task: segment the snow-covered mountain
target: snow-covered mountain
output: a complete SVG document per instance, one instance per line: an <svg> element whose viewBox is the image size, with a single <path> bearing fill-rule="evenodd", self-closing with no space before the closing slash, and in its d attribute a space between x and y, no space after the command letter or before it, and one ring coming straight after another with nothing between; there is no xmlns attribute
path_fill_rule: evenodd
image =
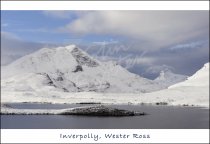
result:
<svg viewBox="0 0 210 144"><path fill-rule="evenodd" d="M167 89L162 90L149 93L146 93L140 96L141 102L148 103L161 103L171 105L177 105L200 106L209 107L209 63L207 63L199 70L193 75L188 78L184 81L171 86Z"/></svg>
<svg viewBox="0 0 210 144"><path fill-rule="evenodd" d="M94 59L85 52L80 49L74 45L70 45L70 46L54 48L44 48L34 53L25 56L21 58L7 66L5 66L2 72L2 89L6 90L23 91L32 91L49 90L71 92L87 92L91 91L100 92L130 92L134 93L143 92L149 92L161 89L163 88L163 86L153 81L139 76L135 74L129 72L121 66L116 64L112 62L101 62Z"/></svg>
<svg viewBox="0 0 210 144"><path fill-rule="evenodd" d="M202 68L193 75L191 77L187 78L187 80L183 82L179 83L176 84L169 87L169 88L184 87L188 87L192 86L203 87L201 86L205 87L209 87L209 63L206 63Z"/></svg>
<svg viewBox="0 0 210 144"><path fill-rule="evenodd" d="M71 45L66 47L60 47L52 49L45 48L21 58L7 66L2 67L1 92L1 99L3 103L14 102L34 102L65 103L95 102L99 103L124 104L133 103L137 104L144 103L150 103L154 104L160 103L172 105L192 105L209 107L209 63L205 64L204 67L197 71L193 76L189 77L184 81L171 86L166 90L164 84L156 82L170 78L175 79L174 74L164 72L156 81L149 80L129 72L121 66L111 62L101 62L91 57L86 53L75 46Z"/></svg>
<svg viewBox="0 0 210 144"><path fill-rule="evenodd" d="M165 86L166 87L170 86L183 81L187 79L187 76L173 73L171 70L162 70L159 75L154 81L160 84Z"/></svg>

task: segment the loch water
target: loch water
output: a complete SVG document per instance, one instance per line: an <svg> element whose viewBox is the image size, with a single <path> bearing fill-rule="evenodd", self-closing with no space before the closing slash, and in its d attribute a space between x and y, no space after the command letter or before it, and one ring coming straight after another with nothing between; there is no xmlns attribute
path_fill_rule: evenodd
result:
<svg viewBox="0 0 210 144"><path fill-rule="evenodd" d="M194 107L164 106L142 105L107 105L107 106L121 109L132 110L143 112L147 113L147 115L141 116L119 117L108 117L86 116L64 115L1 115L1 128L4 129L209 129L209 109ZM52 104L20 103L16 104L14 103L9 105L13 108L24 109L59 109L76 107L81 106L85 106L78 104Z"/></svg>

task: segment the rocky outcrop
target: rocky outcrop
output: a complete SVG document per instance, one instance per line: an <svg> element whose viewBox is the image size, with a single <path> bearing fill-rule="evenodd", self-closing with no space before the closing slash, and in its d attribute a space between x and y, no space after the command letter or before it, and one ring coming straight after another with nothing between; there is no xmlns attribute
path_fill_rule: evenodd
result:
<svg viewBox="0 0 210 144"><path fill-rule="evenodd" d="M96 67L100 65L96 62L96 61L92 59L79 49L80 48L75 47L71 52L73 57L74 57L79 65L85 65L89 67Z"/></svg>

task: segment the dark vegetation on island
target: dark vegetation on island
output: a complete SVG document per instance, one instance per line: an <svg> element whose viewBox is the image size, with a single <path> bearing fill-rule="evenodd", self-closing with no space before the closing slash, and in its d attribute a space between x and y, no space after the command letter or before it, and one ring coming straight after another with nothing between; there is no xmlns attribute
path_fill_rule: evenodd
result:
<svg viewBox="0 0 210 144"><path fill-rule="evenodd" d="M109 117L107 116L113 117L132 116L139 116L146 115L146 113L137 111L132 111L121 109L114 108L102 105L94 106L88 106L71 108L59 110L48 110L39 112L35 110L36 111L31 110L33 111L30 110L30 112L24 112L24 110L17 109L13 109L13 108L6 104L0 106L3 107L7 109L6 111L1 111L1 115L69 115L88 116L100 116Z"/></svg>

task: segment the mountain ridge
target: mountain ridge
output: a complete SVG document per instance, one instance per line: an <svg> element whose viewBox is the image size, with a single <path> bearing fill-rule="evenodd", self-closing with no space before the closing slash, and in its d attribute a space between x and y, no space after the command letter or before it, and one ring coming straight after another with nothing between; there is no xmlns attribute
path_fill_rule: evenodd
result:
<svg viewBox="0 0 210 144"><path fill-rule="evenodd" d="M3 81L4 87L20 87L15 84L24 85L25 84L30 90L32 89L36 91L36 85L40 85L41 82L45 88L49 88L49 86L61 91L68 92L86 92L90 91L101 92L119 92L138 93L142 93L155 91L159 90L164 89L178 82L180 82L186 79L186 76L175 74L170 71L161 72L159 77L154 80L151 80L129 72L128 70L117 64L112 62L101 62L93 58L86 53L75 45L70 45L65 47L49 48L44 48L37 51L31 54L25 56L12 63L4 68L2 76L3 80L11 77L13 78L8 79L10 83ZM24 76L30 74L39 79L36 80L30 77L31 81L24 79ZM15 79L14 76L18 76ZM14 84L13 86L10 85Z"/></svg>
<svg viewBox="0 0 210 144"><path fill-rule="evenodd" d="M119 65L115 64L111 62L100 62L96 60L80 49L74 45L70 45L70 46L54 48L55 49L44 48L36 52L23 57L12 63L3 69L7 72L2 75L3 79L17 75L22 75L30 73L42 75L47 82L44 83L48 86L53 86L59 89L61 89L67 92L95 91L98 92L148 92L161 89L163 87L148 79L139 76L135 74L131 73ZM18 79L12 81L16 81L22 82ZM28 85L32 85L29 82ZM34 83L39 83L38 81ZM35 80L31 80L34 82ZM32 89L36 89L35 87Z"/></svg>
<svg viewBox="0 0 210 144"><path fill-rule="evenodd" d="M164 84L153 81L129 72L128 70L117 64L112 62L102 62L92 59L87 53L80 54L76 52L79 56L78 60L83 62L79 63L71 53L72 48L60 47L57 49L44 49L25 57L23 57L10 65L3 67L2 72L3 74L9 76L1 79L1 97L3 103L18 102L63 103L71 103L90 102L116 104L140 104L144 103L153 104L184 105L202 106L209 107L209 63L205 64L204 67L197 71L193 76L189 77L184 81L176 84L168 88ZM163 73L163 78L166 76ZM96 64L92 61L98 62Z"/></svg>

